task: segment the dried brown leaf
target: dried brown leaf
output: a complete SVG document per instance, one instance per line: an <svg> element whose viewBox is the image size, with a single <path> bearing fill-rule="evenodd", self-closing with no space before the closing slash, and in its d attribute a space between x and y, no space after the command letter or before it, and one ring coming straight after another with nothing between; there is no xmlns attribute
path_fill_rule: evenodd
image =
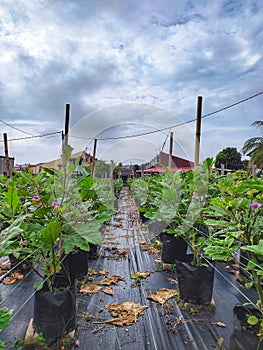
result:
<svg viewBox="0 0 263 350"><path fill-rule="evenodd" d="M152 246L148 249L149 254L157 254L161 252L161 250L156 248Z"/></svg>
<svg viewBox="0 0 263 350"><path fill-rule="evenodd" d="M216 324L217 326L225 328L226 326L226 324L222 322L217 322Z"/></svg>
<svg viewBox="0 0 263 350"><path fill-rule="evenodd" d="M144 272L137 272L131 275L132 280L133 279L142 278L147 278L150 274L150 272L146 271Z"/></svg>
<svg viewBox="0 0 263 350"><path fill-rule="evenodd" d="M129 252L128 249L124 249L126 250L117 250L113 253L115 254L120 255L125 255Z"/></svg>
<svg viewBox="0 0 263 350"><path fill-rule="evenodd" d="M116 284L119 282L117 281L125 281L125 278L121 276L115 275L111 276L109 276L100 281L99 284L103 285L107 285Z"/></svg>
<svg viewBox="0 0 263 350"><path fill-rule="evenodd" d="M177 280L172 278L168 278L169 282L172 284L178 284L178 281Z"/></svg>
<svg viewBox="0 0 263 350"><path fill-rule="evenodd" d="M164 304L168 299L173 297L178 294L178 290L169 289L165 288L161 288L154 294L150 294L146 297L153 300L161 304Z"/></svg>
<svg viewBox="0 0 263 350"><path fill-rule="evenodd" d="M151 243L148 241L138 241L139 244L144 245Z"/></svg>
<svg viewBox="0 0 263 350"><path fill-rule="evenodd" d="M95 284L92 284L81 286L80 291L81 293L86 294L93 294L98 292L101 288L101 287L94 283Z"/></svg>
<svg viewBox="0 0 263 350"><path fill-rule="evenodd" d="M108 294L114 296L114 290L110 287L105 287L101 290L106 294Z"/></svg>
<svg viewBox="0 0 263 350"><path fill-rule="evenodd" d="M137 321L138 317L143 314L143 311L149 306L142 306L139 304L134 303L129 301L126 301L128 302L110 304L106 305L106 307L109 311L110 309L111 315L116 318L106 321L110 323L121 326L125 325L129 325Z"/></svg>
<svg viewBox="0 0 263 350"><path fill-rule="evenodd" d="M17 272L13 272L11 275L12 277L18 280L22 280L24 277L24 275L20 273Z"/></svg>
<svg viewBox="0 0 263 350"><path fill-rule="evenodd" d="M2 280L3 284L9 285L12 284L16 282L16 278L10 277L6 277Z"/></svg>
<svg viewBox="0 0 263 350"><path fill-rule="evenodd" d="M108 270L104 269L105 270L101 270L99 271L99 275L106 275L110 272Z"/></svg>

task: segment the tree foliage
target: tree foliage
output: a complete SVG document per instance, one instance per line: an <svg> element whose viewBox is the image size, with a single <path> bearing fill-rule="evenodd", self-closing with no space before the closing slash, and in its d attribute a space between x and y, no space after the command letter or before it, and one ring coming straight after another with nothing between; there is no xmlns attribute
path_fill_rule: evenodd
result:
<svg viewBox="0 0 263 350"><path fill-rule="evenodd" d="M231 147L227 147L218 153L216 157L215 164L216 167L219 168L221 167L221 164L224 164L226 169L230 169L234 170L243 169L244 165L241 159L241 153L237 151L237 148Z"/></svg>
<svg viewBox="0 0 263 350"><path fill-rule="evenodd" d="M262 169L263 167L263 137L257 136L259 137L254 137L246 141L241 151L244 154L251 157L250 161L250 165L253 164L257 165L257 167ZM260 128L263 130L263 121L256 121L251 125Z"/></svg>

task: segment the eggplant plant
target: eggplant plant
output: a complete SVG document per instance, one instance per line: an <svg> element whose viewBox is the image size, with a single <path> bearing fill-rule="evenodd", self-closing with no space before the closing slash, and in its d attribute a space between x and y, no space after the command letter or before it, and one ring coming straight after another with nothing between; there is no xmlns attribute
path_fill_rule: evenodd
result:
<svg viewBox="0 0 263 350"><path fill-rule="evenodd" d="M208 231L203 220L203 209L207 202L207 195L211 163L211 159L206 159L203 164L197 167L193 171L189 171L183 176L179 187L175 189L178 205L173 217L169 224L169 228L165 229L165 231L174 235L174 236L181 237L187 242L192 252L193 256L192 265L201 266L205 263L203 253L204 249L209 243Z"/></svg>
<svg viewBox="0 0 263 350"><path fill-rule="evenodd" d="M239 264L240 268L243 272L246 287L250 288L254 287L257 290L258 300L257 306L262 313L262 317L256 321L261 323L261 337L263 337L263 269L263 210L262 206L263 200L263 188L262 179L258 178L249 179L242 173L235 173L219 178L216 184L220 194L215 198L211 198L208 206L205 210L206 219L205 222L210 228L211 233L210 244L204 251L214 260L220 260L224 261L231 260ZM254 318L250 318L247 322L255 322ZM241 260L239 256L244 257Z"/></svg>
<svg viewBox="0 0 263 350"><path fill-rule="evenodd" d="M49 290L53 291L56 274L61 270L63 261L66 255L78 249L89 251L91 243L97 245L102 243L100 227L104 219L103 215L99 215L98 211L91 198L84 198L80 184L82 178L73 176L75 165L70 162L72 148L67 146L63 155L63 162L65 166L61 169L46 169L36 176L26 172L21 172L11 181L16 181L16 187L11 193L9 189L3 196L4 204L1 208L1 216L6 218L9 213L18 214L6 229L2 230L0 234L0 255L6 255L11 252L18 257L25 257L35 271L42 279L35 285L40 289L45 281L48 286Z"/></svg>

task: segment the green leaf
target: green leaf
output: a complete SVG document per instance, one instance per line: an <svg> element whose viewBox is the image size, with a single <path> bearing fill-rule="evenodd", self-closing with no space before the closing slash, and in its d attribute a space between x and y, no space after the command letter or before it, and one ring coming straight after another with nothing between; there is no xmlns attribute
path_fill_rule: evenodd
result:
<svg viewBox="0 0 263 350"><path fill-rule="evenodd" d="M69 145L67 145L64 150L64 157L67 162L70 158L73 150L73 148Z"/></svg>
<svg viewBox="0 0 263 350"><path fill-rule="evenodd" d="M97 245L102 244L102 238L101 234L99 230L101 223L97 221L93 220L84 224L77 224L72 227L67 227L65 234L61 237L63 240L63 247L66 254L73 250L76 246L77 247L84 250L89 251L89 244L91 243Z"/></svg>
<svg viewBox="0 0 263 350"><path fill-rule="evenodd" d="M37 280L35 280L34 285L34 289L38 291L42 289L43 285L43 281Z"/></svg>
<svg viewBox="0 0 263 350"><path fill-rule="evenodd" d="M225 227L228 227L229 225L229 221L222 220L212 219L206 219L205 222L207 226Z"/></svg>
<svg viewBox="0 0 263 350"><path fill-rule="evenodd" d="M257 245L246 246L242 246L241 248L242 250L246 250L254 253L258 255L263 256L263 239L261 239Z"/></svg>
<svg viewBox="0 0 263 350"><path fill-rule="evenodd" d="M7 327L8 326L12 316L12 311L6 308L0 308L0 330L1 330Z"/></svg>
<svg viewBox="0 0 263 350"><path fill-rule="evenodd" d="M49 222L49 224L40 231L40 233L39 238L41 242L47 245L48 245L48 249L50 248L57 239L59 236L62 230L62 224L59 222Z"/></svg>
<svg viewBox="0 0 263 350"><path fill-rule="evenodd" d="M259 321L259 319L255 316L251 315L253 316L249 316L247 320L248 324L253 326L257 324Z"/></svg>
<svg viewBox="0 0 263 350"><path fill-rule="evenodd" d="M247 282L249 283L245 283L246 288L247 288L249 289L253 287L254 283L252 282Z"/></svg>

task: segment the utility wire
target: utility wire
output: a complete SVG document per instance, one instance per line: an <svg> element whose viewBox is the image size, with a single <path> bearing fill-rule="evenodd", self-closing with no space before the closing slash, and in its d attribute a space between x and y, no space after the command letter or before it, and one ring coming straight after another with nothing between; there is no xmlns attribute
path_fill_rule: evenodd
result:
<svg viewBox="0 0 263 350"><path fill-rule="evenodd" d="M51 133L37 135L27 136L29 137L17 138L9 139L8 142L13 141L23 140L28 139L39 138L43 137L50 136L57 134L61 134L62 132L63 131L59 131ZM2 142L5 140L0 140L0 142Z"/></svg>
<svg viewBox="0 0 263 350"><path fill-rule="evenodd" d="M96 139L101 141L108 140L126 139L130 138L143 136L160 132L178 127L184 125L191 123L197 120L196 119L196 118L171 126L143 133L124 136L112 137L102 138L98 138L96 137ZM263 94L263 90L247 98L241 100L232 104L219 109L213 112L208 113L204 115L201 117L202 119L211 116L220 112L231 108L247 101ZM0 123L1 122L17 130L26 134L31 135L28 137L11 139L7 141L14 141L35 138L44 137L60 133L62 133L62 131L55 132L47 134L38 135L34 135L27 133L26 132L7 123L0 119ZM71 137L81 139L90 140L94 140L95 138L93 137L90 138L72 135L69 136ZM0 140L1 143L4 140Z"/></svg>
<svg viewBox="0 0 263 350"><path fill-rule="evenodd" d="M0 122L1 122L6 125L18 131L28 135L33 136L33 135L27 132L25 132L25 131L10 124L2 120L0 120Z"/></svg>
<svg viewBox="0 0 263 350"><path fill-rule="evenodd" d="M155 133L164 131L170 129L171 129L184 125L191 123L196 121L196 118L171 126L143 133L124 136L113 137L101 138L96 137L96 139L101 141L108 140L126 139L130 138L143 136ZM247 98L241 100L232 104L219 109L213 112L208 113L204 115L201 117L202 119L211 116L220 112L231 108L235 106L245 102L258 96L263 94L263 91L262 91ZM70 137L89 140L94 140L94 138L83 137L79 136L70 135Z"/></svg>

